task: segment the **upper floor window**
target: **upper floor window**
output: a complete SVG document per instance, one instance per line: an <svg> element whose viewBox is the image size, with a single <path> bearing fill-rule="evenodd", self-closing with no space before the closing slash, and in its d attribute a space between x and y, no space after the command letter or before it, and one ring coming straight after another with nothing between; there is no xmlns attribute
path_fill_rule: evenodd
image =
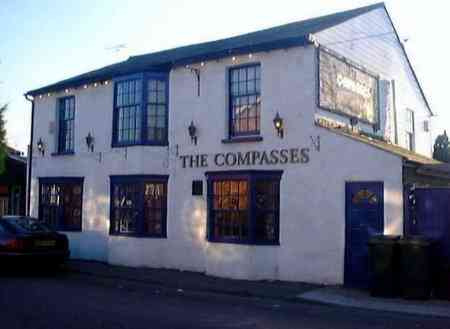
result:
<svg viewBox="0 0 450 329"><path fill-rule="evenodd" d="M166 82L162 80L157 80L153 79L148 81L147 86L147 138L150 140L162 142L166 140L167 130L167 105L166 86Z"/></svg>
<svg viewBox="0 0 450 329"><path fill-rule="evenodd" d="M260 64L252 64L239 67L231 68L229 72L229 83L230 105L229 103L230 112L229 116L230 120L229 126L230 132L230 137L234 137L254 135L259 135L260 131L260 122L261 94L260 89L261 79Z"/></svg>
<svg viewBox="0 0 450 329"><path fill-rule="evenodd" d="M130 80L128 81L121 81L116 84L116 96L115 105L117 120L117 142L120 144L134 144L142 139L141 127L142 119L141 112L142 90L141 86L142 82L141 80Z"/></svg>
<svg viewBox="0 0 450 329"><path fill-rule="evenodd" d="M411 110L407 109L406 112L406 145L409 150L414 151L415 149L415 123L414 112Z"/></svg>
<svg viewBox="0 0 450 329"><path fill-rule="evenodd" d="M281 172L265 171L251 171L249 172L234 172L208 173L208 240L216 242L221 242L255 244L279 244L279 199Z"/></svg>
<svg viewBox="0 0 450 329"><path fill-rule="evenodd" d="M113 176L111 179L111 216L110 233L114 235L144 236L157 237L166 237L167 196L167 176Z"/></svg>
<svg viewBox="0 0 450 329"><path fill-rule="evenodd" d="M114 115L113 146L146 145L167 145L168 108L167 77L163 75L152 74L150 75L140 75L135 78L131 79L117 81L115 85Z"/></svg>
<svg viewBox="0 0 450 329"><path fill-rule="evenodd" d="M58 99L58 145L57 149L58 153L70 153L74 152L74 129L75 107L75 96L71 96Z"/></svg>

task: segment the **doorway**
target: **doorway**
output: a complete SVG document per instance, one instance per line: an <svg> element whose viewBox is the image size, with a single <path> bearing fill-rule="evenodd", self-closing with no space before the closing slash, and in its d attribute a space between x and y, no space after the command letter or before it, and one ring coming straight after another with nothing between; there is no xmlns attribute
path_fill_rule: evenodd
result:
<svg viewBox="0 0 450 329"><path fill-rule="evenodd" d="M344 284L349 287L362 288L368 287L369 282L368 241L371 236L377 234L382 234L384 229L384 193L383 182L346 182L346 234L345 257Z"/></svg>

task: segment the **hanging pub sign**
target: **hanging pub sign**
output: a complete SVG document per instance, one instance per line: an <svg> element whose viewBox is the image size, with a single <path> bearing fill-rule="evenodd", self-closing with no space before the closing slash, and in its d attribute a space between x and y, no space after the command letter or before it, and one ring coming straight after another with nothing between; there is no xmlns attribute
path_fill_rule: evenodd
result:
<svg viewBox="0 0 450 329"><path fill-rule="evenodd" d="M355 65L351 64L328 51L323 48L319 48L319 107L351 117L357 117L360 121L375 125L378 123L378 78Z"/></svg>

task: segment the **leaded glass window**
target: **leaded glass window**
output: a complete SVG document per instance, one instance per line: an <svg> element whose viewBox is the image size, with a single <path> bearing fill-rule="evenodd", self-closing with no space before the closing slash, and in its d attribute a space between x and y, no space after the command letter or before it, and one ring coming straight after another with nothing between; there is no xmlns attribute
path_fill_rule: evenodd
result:
<svg viewBox="0 0 450 329"><path fill-rule="evenodd" d="M258 135L260 132L260 120L261 98L261 72L259 64L254 64L230 69L229 73L230 93L230 133L231 137L245 135Z"/></svg>
<svg viewBox="0 0 450 329"><path fill-rule="evenodd" d="M116 98L115 103L117 119L117 142L121 144L134 144L141 140L141 128L142 118L141 116L142 80L130 80L128 81L121 81L116 84Z"/></svg>
<svg viewBox="0 0 450 329"><path fill-rule="evenodd" d="M167 140L167 107L166 80L149 79L147 86L148 89L147 94L147 139L150 141L157 141L162 142Z"/></svg>
<svg viewBox="0 0 450 329"><path fill-rule="evenodd" d="M167 176L113 176L111 179L111 215L110 233L114 235L148 236L155 237L166 237L167 192Z"/></svg>
<svg viewBox="0 0 450 329"><path fill-rule="evenodd" d="M40 184L39 207L39 218L48 225L56 230L67 231L81 231L82 227L82 208L83 186L83 178L40 178Z"/></svg>
<svg viewBox="0 0 450 329"><path fill-rule="evenodd" d="M277 244L279 240L279 195L281 172L277 171L237 171L235 172L212 172L207 174L208 180L208 237L210 241L217 242L260 244Z"/></svg>
<svg viewBox="0 0 450 329"><path fill-rule="evenodd" d="M248 181L244 180L218 180L213 182L213 199L212 216L215 218L214 223L214 235L219 237L230 239L242 240L248 238L248 213L249 209L248 204Z"/></svg>
<svg viewBox="0 0 450 329"><path fill-rule="evenodd" d="M142 74L116 81L115 86L114 113L114 117L113 146L148 145L166 145L168 137L168 86L167 75L154 73Z"/></svg>

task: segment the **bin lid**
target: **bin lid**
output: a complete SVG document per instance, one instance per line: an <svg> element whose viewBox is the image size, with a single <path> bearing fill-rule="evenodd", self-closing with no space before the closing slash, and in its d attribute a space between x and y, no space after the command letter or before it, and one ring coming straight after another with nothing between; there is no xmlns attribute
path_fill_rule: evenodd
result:
<svg viewBox="0 0 450 329"><path fill-rule="evenodd" d="M369 244L392 244L397 242L400 238L400 236L394 235L385 235L379 234L381 235L374 235L369 238Z"/></svg>
<svg viewBox="0 0 450 329"><path fill-rule="evenodd" d="M426 237L425 236L415 235L414 236L410 236L404 237L398 241L401 244L406 244L420 246L429 246L432 242L433 244L434 240Z"/></svg>

